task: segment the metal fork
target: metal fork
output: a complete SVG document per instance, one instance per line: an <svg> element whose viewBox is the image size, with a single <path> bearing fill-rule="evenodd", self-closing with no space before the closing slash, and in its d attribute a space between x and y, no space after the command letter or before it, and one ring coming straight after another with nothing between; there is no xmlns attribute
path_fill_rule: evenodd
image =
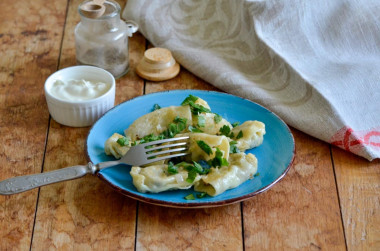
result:
<svg viewBox="0 0 380 251"><path fill-rule="evenodd" d="M154 141L137 145L131 147L129 151L119 160L103 162L96 164L90 162L86 165L80 165L63 168L49 172L10 178L0 182L0 195L9 195L26 191L42 186L63 181L75 179L82 177L88 174L92 174L94 175L103 169L121 164L125 164L133 166L141 166L155 162L168 159L187 155L189 153L186 153L188 136L172 138L162 140Z"/></svg>

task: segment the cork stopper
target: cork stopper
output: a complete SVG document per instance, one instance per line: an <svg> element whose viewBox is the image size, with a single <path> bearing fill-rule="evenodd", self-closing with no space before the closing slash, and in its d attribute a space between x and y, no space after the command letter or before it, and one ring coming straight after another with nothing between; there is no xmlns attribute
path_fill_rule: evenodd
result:
<svg viewBox="0 0 380 251"><path fill-rule="evenodd" d="M104 3L105 0L91 0L93 1L88 1L81 4L79 8L82 15L88 18L92 18L94 19L98 18L104 14L106 9Z"/></svg>
<svg viewBox="0 0 380 251"><path fill-rule="evenodd" d="M179 74L180 68L179 64L174 59L171 52L167 49L163 48L157 48L152 48L145 51L143 59L139 63L136 69L136 73L141 77L148 80L153 81L162 81L167 80L173 78Z"/></svg>

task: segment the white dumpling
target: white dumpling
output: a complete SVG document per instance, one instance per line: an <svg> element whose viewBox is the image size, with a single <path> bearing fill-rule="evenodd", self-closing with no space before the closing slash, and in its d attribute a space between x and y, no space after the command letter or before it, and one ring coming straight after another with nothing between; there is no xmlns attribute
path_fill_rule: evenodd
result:
<svg viewBox="0 0 380 251"><path fill-rule="evenodd" d="M125 130L125 135L133 141L142 138L147 135L151 134L158 135L167 129L168 125L174 121L177 116L183 118L187 119L187 125L186 127L192 124L192 115L189 106L171 106L156 110L150 113L144 115L139 118L132 123L129 128Z"/></svg>
<svg viewBox="0 0 380 251"><path fill-rule="evenodd" d="M229 159L229 152L230 146L228 138L224 136L220 136L207 134L203 133L189 133L189 152L190 154L186 157L188 161L192 161L207 160L213 159L215 156L216 148L219 148L223 154L223 158ZM202 141L206 143L212 150L212 154L209 155L198 146L197 141Z"/></svg>
<svg viewBox="0 0 380 251"><path fill-rule="evenodd" d="M205 133L215 135L219 133L220 128L221 128L225 125L229 126L232 130L232 125L226 120L223 117L217 124L214 119L215 116L217 116L213 113L201 113L200 115L196 116L194 114L193 119L193 125L196 126ZM198 117L200 116L204 117L205 121L205 123L204 127L199 127L198 124Z"/></svg>
<svg viewBox="0 0 380 251"><path fill-rule="evenodd" d="M266 132L265 129L265 124L259 121L247 121L242 124L232 129L233 134L234 132L235 138L239 133L241 130L243 135L240 139L234 140L237 142L236 146L238 147L240 151L244 151L258 146L262 144L263 140L263 138Z"/></svg>
<svg viewBox="0 0 380 251"><path fill-rule="evenodd" d="M211 109L207 102L204 100L198 97L198 98L194 103L202 106L210 110L211 110Z"/></svg>
<svg viewBox="0 0 380 251"><path fill-rule="evenodd" d="M238 153L234 154L230 154L229 162L229 166L224 166L220 168L211 168L209 173L203 176L199 181L194 184L194 191L205 192L211 196L215 196L220 194L226 191L226 190L234 188L238 186L249 179L253 178L254 175L257 171L257 158L251 153L247 154L243 153Z"/></svg>
<svg viewBox="0 0 380 251"><path fill-rule="evenodd" d="M111 137L106 140L104 148L106 154L108 155L112 155L116 158L119 159L129 151L130 147L130 143L126 146L122 146L116 141L120 138L123 138L123 136L117 133L114 133Z"/></svg>
<svg viewBox="0 0 380 251"><path fill-rule="evenodd" d="M164 164L159 165L155 165L144 167L132 167L130 173L133 179L133 183L138 191L144 193L148 192L153 193L158 193L163 191L181 189L189 189L196 182L201 178L197 173L197 176L191 184L186 180L188 176L188 172L179 166L177 174L168 174L167 171L168 165Z"/></svg>

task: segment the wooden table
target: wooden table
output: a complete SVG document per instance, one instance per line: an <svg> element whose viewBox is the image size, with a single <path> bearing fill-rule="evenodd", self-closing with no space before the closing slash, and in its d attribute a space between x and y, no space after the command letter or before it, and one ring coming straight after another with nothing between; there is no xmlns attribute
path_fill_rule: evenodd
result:
<svg viewBox="0 0 380 251"><path fill-rule="evenodd" d="M130 250L134 249L171 250L197 249L214 250L380 250L380 160L370 162L313 138L292 128L296 143L296 156L293 166L285 178L268 191L244 202L222 207L196 210L173 209L149 205L122 196L96 177L90 176L77 180L55 184L12 196L0 196L0 250ZM73 29L80 19L76 9L80 1L24 0L20 1L2 0L0 4L0 167L0 179L54 170L76 164L85 164L84 145L89 128L72 128L60 125L50 118L43 92L44 80L56 70L76 64ZM147 93L173 89L193 89L218 90L184 69L174 80L158 83L145 82L135 74L136 64L150 45L141 34L137 33L130 40L130 54L131 70L127 75L117 80L116 104Z"/></svg>

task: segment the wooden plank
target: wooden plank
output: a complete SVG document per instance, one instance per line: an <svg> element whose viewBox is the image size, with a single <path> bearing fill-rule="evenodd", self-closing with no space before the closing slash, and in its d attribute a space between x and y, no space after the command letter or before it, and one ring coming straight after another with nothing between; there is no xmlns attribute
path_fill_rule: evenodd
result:
<svg viewBox="0 0 380 251"><path fill-rule="evenodd" d="M24 0L22 1L0 1L0 133L1 137L0 152L0 180L16 176L41 172L49 116L43 92L44 81L57 67L60 44L65 16L60 10L66 8L66 1L52 2L44 0L29 1ZM0 250L28 250L30 246L38 189L13 196L0 196Z"/></svg>
<svg viewBox="0 0 380 251"><path fill-rule="evenodd" d="M90 176L81 179L57 184L42 188L40 194L33 243L33 248L40 250L56 249L85 250L130 250L134 248L135 242L136 202L119 194L107 185L95 177ZM84 154L84 145L89 128L72 128L60 125L51 119L44 170L49 171L72 165L87 163ZM70 1L61 56L61 67L75 65L74 28L79 21L79 16L77 12L77 7L81 0L76 1ZM131 72L116 81L116 104L142 94L144 82ZM137 58L141 57L145 47L145 39L138 33L130 40L131 62L133 68ZM121 6L125 5L120 0Z"/></svg>
<svg viewBox="0 0 380 251"><path fill-rule="evenodd" d="M243 250L242 243L240 203L223 207L204 209L178 209L155 206L143 203L139 203L139 210L137 232L137 241L136 246L137 250Z"/></svg>
<svg viewBox="0 0 380 251"><path fill-rule="evenodd" d="M143 203L139 203L137 234L136 250L183 250L187 249L204 250L210 249L215 250L243 250L240 203L218 208L189 210L159 207ZM193 89L216 90L217 89L191 74L186 69L182 69L179 75L174 79L168 81L153 83L149 81L146 85L146 93L175 89Z"/></svg>
<svg viewBox="0 0 380 251"><path fill-rule="evenodd" d="M257 196L243 204L245 248L248 250L345 250L344 236L333 171L328 144L319 141L296 130L291 130L294 134L296 143L296 156L294 164L285 178L266 192Z"/></svg>
<svg viewBox="0 0 380 251"><path fill-rule="evenodd" d="M376 160L371 162L342 150L334 146L332 150L340 200L347 245L348 250L380 250L380 160Z"/></svg>

